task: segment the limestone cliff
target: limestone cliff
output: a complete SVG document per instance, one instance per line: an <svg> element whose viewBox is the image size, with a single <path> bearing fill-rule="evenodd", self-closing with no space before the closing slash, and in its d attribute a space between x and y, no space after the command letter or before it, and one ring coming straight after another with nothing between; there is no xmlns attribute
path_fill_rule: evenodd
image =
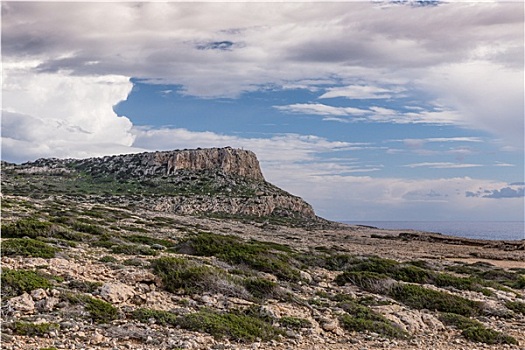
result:
<svg viewBox="0 0 525 350"><path fill-rule="evenodd" d="M220 171L226 174L238 176L260 181L264 180L256 155L250 151L227 147L223 148L197 149L151 152L113 156L108 156L101 158L91 158L74 162L76 167L92 173L111 173L120 178L140 177L151 175L176 175L179 170L202 171Z"/></svg>
<svg viewBox="0 0 525 350"><path fill-rule="evenodd" d="M87 196L89 200L125 204L129 202L158 210L182 214L215 215L262 217L299 218L318 221L311 206L303 200L265 181L256 155L250 151L227 147L221 148L164 151L120 155L83 159L43 159L19 165L4 165L3 170L2 186L5 193L13 192L19 194L26 192L29 196L45 196L51 187L60 188L64 194Z"/></svg>

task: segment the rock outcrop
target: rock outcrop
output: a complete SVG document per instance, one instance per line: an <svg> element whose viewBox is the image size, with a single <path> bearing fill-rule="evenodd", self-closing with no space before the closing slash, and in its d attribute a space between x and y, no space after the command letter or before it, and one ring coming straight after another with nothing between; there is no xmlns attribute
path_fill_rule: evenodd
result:
<svg viewBox="0 0 525 350"><path fill-rule="evenodd" d="M22 187L11 182L10 173L27 177L28 193L35 194L35 186L39 181L46 184L38 190L46 193L48 185L56 185L72 195L89 195L92 200L105 202L125 204L131 197L135 204L139 203L148 208L180 214L217 214L235 216L295 218L303 220L320 222L311 206L303 200L265 181L256 155L251 151L228 147L220 148L162 151L120 155L81 159L41 159L19 165L5 164L4 169L3 187L8 194L12 185L20 195Z"/></svg>
<svg viewBox="0 0 525 350"><path fill-rule="evenodd" d="M219 171L228 175L240 176L257 181L265 181L255 154L251 151L227 147L223 148L198 149L149 152L81 159L66 159L62 160L54 158L48 159L40 159L34 162L22 164L19 172L31 174L32 173L65 174L70 173L70 169L74 168L88 173L92 175L113 175L120 179L141 178L149 176L175 176L180 170L201 171Z"/></svg>

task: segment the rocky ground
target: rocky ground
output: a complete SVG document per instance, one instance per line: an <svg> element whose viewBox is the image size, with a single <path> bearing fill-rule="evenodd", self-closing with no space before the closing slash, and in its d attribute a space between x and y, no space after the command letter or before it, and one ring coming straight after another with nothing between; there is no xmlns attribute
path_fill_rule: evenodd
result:
<svg viewBox="0 0 525 350"><path fill-rule="evenodd" d="M525 349L525 242L476 241L410 231L389 231L366 227L334 225L330 228L301 228L266 222L255 222L179 215L121 205L95 204L64 196L41 199L4 195L2 199L2 349L386 349Z"/></svg>

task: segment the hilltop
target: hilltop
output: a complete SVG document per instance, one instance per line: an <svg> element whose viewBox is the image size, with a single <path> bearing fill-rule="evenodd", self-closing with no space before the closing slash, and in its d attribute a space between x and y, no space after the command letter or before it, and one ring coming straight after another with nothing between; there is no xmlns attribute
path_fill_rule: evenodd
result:
<svg viewBox="0 0 525 350"><path fill-rule="evenodd" d="M442 349L522 349L525 344L525 270L524 241L477 241L421 232L341 225L317 217L309 204L266 181L253 152L228 148L145 153L86 159L43 159L18 165L2 163L2 274L1 281L2 349L281 349Z"/></svg>
<svg viewBox="0 0 525 350"><path fill-rule="evenodd" d="M2 192L6 194L24 195L35 198L43 198L60 194L79 197L89 202L109 204L128 205L172 213L221 217L252 218L256 220L287 221L291 224L306 225L326 225L330 223L316 216L311 206L303 200L267 182L264 178L256 156L252 151L228 148L219 148L152 152L81 159L43 159L18 165L3 163Z"/></svg>

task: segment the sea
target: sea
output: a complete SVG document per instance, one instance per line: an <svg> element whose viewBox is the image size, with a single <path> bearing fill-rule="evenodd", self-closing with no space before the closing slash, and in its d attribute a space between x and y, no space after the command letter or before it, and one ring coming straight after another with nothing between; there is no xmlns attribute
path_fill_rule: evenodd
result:
<svg viewBox="0 0 525 350"><path fill-rule="evenodd" d="M343 223L353 225L362 225L375 227L385 229L410 229L438 233L466 238L492 240L520 240L525 239L525 223L522 221L343 221Z"/></svg>

